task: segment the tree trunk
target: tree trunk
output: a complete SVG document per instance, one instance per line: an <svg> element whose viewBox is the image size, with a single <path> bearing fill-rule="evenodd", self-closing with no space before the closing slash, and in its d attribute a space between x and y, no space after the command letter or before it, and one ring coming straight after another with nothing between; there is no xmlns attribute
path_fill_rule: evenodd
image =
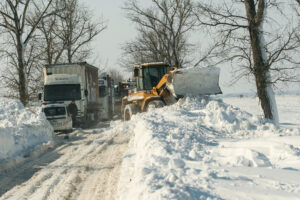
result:
<svg viewBox="0 0 300 200"><path fill-rule="evenodd" d="M259 0L258 10L256 11L254 0L245 0L245 5L248 21L248 22L252 53L253 53L253 61L254 65L253 67L257 90L257 94L261 104L262 109L264 113L264 117L268 119L274 120L275 123L278 124L278 119L277 108L271 83L270 76L269 67L266 61L264 49L263 44L263 36L261 30L262 23L264 19L265 1L263 0Z"/></svg>
<svg viewBox="0 0 300 200"><path fill-rule="evenodd" d="M67 51L68 61L70 63L72 63L72 57L71 52L71 48L69 47Z"/></svg>
<svg viewBox="0 0 300 200"><path fill-rule="evenodd" d="M22 36L17 36L18 40L17 45L18 63L18 67L19 85L18 83L19 89L20 101L22 102L24 106L26 106L28 102L27 82L26 73L26 67L24 61L24 47L22 43L19 39Z"/></svg>

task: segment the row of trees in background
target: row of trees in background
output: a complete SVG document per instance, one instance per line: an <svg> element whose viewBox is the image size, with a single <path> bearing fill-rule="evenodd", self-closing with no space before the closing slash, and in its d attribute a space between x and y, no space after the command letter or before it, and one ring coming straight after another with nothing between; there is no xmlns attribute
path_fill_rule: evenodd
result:
<svg viewBox="0 0 300 200"><path fill-rule="evenodd" d="M299 55L300 46L299 15L300 1L289 2L277 0L243 0L239 1L233 0L216 1L204 0L153 0L150 6L146 7L134 0L128 0L124 7L128 18L137 25L138 36L132 41L124 44L123 49L125 60L121 61L128 66L132 63L137 63L155 61L164 61L180 67L195 66L202 64L213 65L220 63L230 63L236 73L234 78L233 83L246 76L255 81L259 100L265 117L278 122L277 108L272 87L278 82L299 81L299 66L300 62ZM198 34L203 44L199 47L191 43L191 36ZM193 52L199 52L203 49L200 55Z"/></svg>
<svg viewBox="0 0 300 200"><path fill-rule="evenodd" d="M97 22L93 22L91 12L83 5L79 4L79 0L4 0L0 2L0 27L1 45L0 49L1 61L6 64L5 73L1 73L1 83L5 85L8 91L7 97L19 98L24 105L37 96L38 91L41 87L41 72L43 64L47 63L52 64L58 63L77 62L85 61L91 54L90 42L102 31L106 28L103 19Z"/></svg>
<svg viewBox="0 0 300 200"><path fill-rule="evenodd" d="M200 0L153 0L146 6L137 0L127 0L124 6L128 19L136 24L138 34L134 40L126 43L122 46L124 54L121 61L122 65L130 67L137 63L162 61L181 67L204 65L214 65L222 63L230 63L235 71L233 83L246 76L255 81L258 95L265 117L278 121L275 98L273 92L273 87L277 82L299 81L299 58L300 36L299 32L300 6L300 0L287 2L283 0L228 0L220 1ZM102 20L94 22L90 11L78 2L80 0L1 0L0 5L0 33L1 39L0 54L1 62L6 64L5 73L1 73L1 84L9 88L8 96L20 99L25 106L36 95L41 86L41 66L45 63L53 64L67 62L78 62L86 60L91 54L90 43L106 27ZM200 45L194 42L200 39Z"/></svg>

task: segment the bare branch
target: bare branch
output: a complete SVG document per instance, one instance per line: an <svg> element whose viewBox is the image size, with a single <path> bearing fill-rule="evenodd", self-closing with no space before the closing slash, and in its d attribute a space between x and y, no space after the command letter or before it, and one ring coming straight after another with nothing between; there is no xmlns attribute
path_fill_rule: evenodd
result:
<svg viewBox="0 0 300 200"><path fill-rule="evenodd" d="M32 26L32 27L29 33L24 41L25 46L26 45L32 36L32 35L36 29L38 25L42 19L44 16L45 18L45 13L46 13L53 0L49 0L48 4L47 5L36 21ZM30 0L26 0L28 1Z"/></svg>
<svg viewBox="0 0 300 200"><path fill-rule="evenodd" d="M188 50L188 46L192 46L188 42L186 35L195 28L197 22L193 12L193 4L191 0L170 0L166 1L162 0L153 0L152 6L148 8L143 8L139 6L135 0L128 0L123 9L127 12L127 17L137 24L140 35L137 37L135 42L127 43L123 49L126 55L134 54L133 58L140 62L141 60L160 59L159 61L165 61L172 65L175 65L181 67L187 60L185 57Z"/></svg>

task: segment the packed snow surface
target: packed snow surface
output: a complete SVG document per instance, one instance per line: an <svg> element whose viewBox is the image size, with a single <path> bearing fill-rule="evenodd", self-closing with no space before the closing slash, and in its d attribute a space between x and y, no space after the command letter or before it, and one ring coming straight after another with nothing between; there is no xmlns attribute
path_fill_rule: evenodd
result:
<svg viewBox="0 0 300 200"><path fill-rule="evenodd" d="M30 152L35 150L44 144L51 143L52 139L53 128L46 119L45 115L39 111L35 111L24 108L22 104L19 101L10 99L0 98L0 164L7 163L8 159L25 156Z"/></svg>
<svg viewBox="0 0 300 200"><path fill-rule="evenodd" d="M82 200L105 199L109 200L113 198L117 188L122 158L127 149L127 145L131 134L119 134L108 130L104 128L86 130L78 129L69 134L69 139L64 139L60 135L55 137L55 146L36 156L31 156L16 167L0 173L0 199L3 200L39 200L43 199L60 200L64 199L68 200L73 199Z"/></svg>

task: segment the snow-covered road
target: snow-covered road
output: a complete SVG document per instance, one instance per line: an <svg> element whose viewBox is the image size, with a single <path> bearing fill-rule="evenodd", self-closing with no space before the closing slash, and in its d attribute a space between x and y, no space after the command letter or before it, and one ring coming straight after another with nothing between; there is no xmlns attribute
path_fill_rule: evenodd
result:
<svg viewBox="0 0 300 200"><path fill-rule="evenodd" d="M0 182L0 199L28 199L32 200L51 199L113 199L116 192L120 170L122 157L126 151L130 135L128 134L97 134L99 129L92 130L77 130L70 134L70 139L65 140L61 137L56 138L55 147L49 149L42 154L36 157L30 157L23 162L8 171L2 172Z"/></svg>
<svg viewBox="0 0 300 200"><path fill-rule="evenodd" d="M32 114L17 103L12 103L8 110L6 100L0 113L0 156L0 200L31 199L90 199L141 200L157 199L176 200L223 199L233 200L240 199L247 200L262 199L271 200L300 199L300 125L300 100L299 95L278 96L278 105L281 118L281 127L277 127L269 121L262 118L259 110L255 110L257 103L253 98L232 97L223 99L216 98L188 97L181 99L173 105L134 115L131 121L124 122L116 119L105 126L101 125L93 129L77 130L70 134L70 138L66 140L61 136L55 138L53 146L47 149L53 143L47 132L41 134L48 126L44 118L40 113ZM23 162L15 165L14 160L20 163L19 157ZM10 164L5 164L8 160L14 161Z"/></svg>

